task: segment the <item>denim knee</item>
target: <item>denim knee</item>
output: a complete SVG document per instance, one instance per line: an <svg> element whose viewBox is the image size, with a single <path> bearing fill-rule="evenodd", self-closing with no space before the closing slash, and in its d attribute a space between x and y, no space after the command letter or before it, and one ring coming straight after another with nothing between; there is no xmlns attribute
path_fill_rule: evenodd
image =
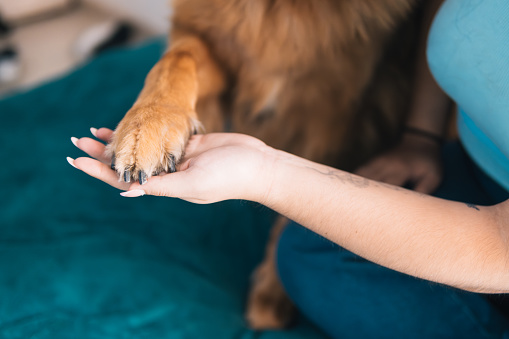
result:
<svg viewBox="0 0 509 339"><path fill-rule="evenodd" d="M283 231L278 245L277 258L278 273L285 289L300 311L319 327L334 338L500 338L509 328L507 320L481 295L462 291L426 281L393 271L368 261L319 236L297 224L293 223Z"/></svg>

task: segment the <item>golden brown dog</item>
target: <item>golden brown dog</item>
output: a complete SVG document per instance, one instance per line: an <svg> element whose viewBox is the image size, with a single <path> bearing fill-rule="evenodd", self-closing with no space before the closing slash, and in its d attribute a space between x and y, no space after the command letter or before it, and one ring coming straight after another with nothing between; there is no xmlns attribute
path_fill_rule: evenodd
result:
<svg viewBox="0 0 509 339"><path fill-rule="evenodd" d="M210 132L227 130L254 135L272 146L317 161L350 170L397 139L410 96L410 46L402 41L412 31L403 25L417 0L174 0L170 48L148 74L145 85L136 102L120 123L108 148L115 157L115 168L125 181L138 180L142 183L149 177L162 171L173 172L183 153L187 140L192 134L203 130ZM287 323L291 309L277 280L274 262L274 239L266 250L268 258L257 271L254 288L249 298L247 316L250 323L254 328L280 327ZM273 239L280 233L281 226L275 229Z"/></svg>

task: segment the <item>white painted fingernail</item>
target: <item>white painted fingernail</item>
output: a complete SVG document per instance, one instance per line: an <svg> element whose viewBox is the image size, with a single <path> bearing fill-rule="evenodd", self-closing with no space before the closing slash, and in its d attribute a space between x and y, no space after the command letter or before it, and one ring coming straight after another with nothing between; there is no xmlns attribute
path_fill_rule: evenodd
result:
<svg viewBox="0 0 509 339"><path fill-rule="evenodd" d="M120 193L121 196L126 197L137 197L142 196L146 194L144 190L133 190L129 191Z"/></svg>
<svg viewBox="0 0 509 339"><path fill-rule="evenodd" d="M71 137L71 140L73 144L77 147L78 147L77 142L78 142L78 138L74 137Z"/></svg>
<svg viewBox="0 0 509 339"><path fill-rule="evenodd" d="M95 133L97 133L97 129L93 127L91 127L90 130L93 136L97 138L97 134Z"/></svg>
<svg viewBox="0 0 509 339"><path fill-rule="evenodd" d="M75 168L77 168L74 164L74 159L73 159L69 157L66 158L69 164Z"/></svg>

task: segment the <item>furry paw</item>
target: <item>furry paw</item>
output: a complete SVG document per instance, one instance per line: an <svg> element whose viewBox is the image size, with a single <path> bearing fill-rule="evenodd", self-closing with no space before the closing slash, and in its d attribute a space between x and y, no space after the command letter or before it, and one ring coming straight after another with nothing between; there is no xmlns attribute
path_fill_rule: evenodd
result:
<svg viewBox="0 0 509 339"><path fill-rule="evenodd" d="M296 313L296 309L286 294L281 284L278 279L277 274L270 262L263 262L254 273L253 280L248 300L246 314L246 319L250 327L255 330L282 329L288 327L294 318Z"/></svg>
<svg viewBox="0 0 509 339"><path fill-rule="evenodd" d="M139 180L140 184L144 184L149 177L164 172L176 172L176 166L183 155L186 144L190 136L200 128L200 124L196 118L195 112L189 112L173 107L149 105L150 106L133 107L119 124L107 149L112 158L112 168L117 171L121 179L127 182L134 180Z"/></svg>

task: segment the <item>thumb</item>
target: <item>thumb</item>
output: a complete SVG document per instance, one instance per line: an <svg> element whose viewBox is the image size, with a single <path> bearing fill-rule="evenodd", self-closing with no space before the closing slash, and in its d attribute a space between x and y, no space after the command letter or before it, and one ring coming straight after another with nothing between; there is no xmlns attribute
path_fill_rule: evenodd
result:
<svg viewBox="0 0 509 339"><path fill-rule="evenodd" d="M129 189L127 191L119 194L125 197L137 197L147 195L173 197L180 197L184 186L182 182L184 172L177 172L173 173L150 177L145 184L141 185L136 182L130 185Z"/></svg>

